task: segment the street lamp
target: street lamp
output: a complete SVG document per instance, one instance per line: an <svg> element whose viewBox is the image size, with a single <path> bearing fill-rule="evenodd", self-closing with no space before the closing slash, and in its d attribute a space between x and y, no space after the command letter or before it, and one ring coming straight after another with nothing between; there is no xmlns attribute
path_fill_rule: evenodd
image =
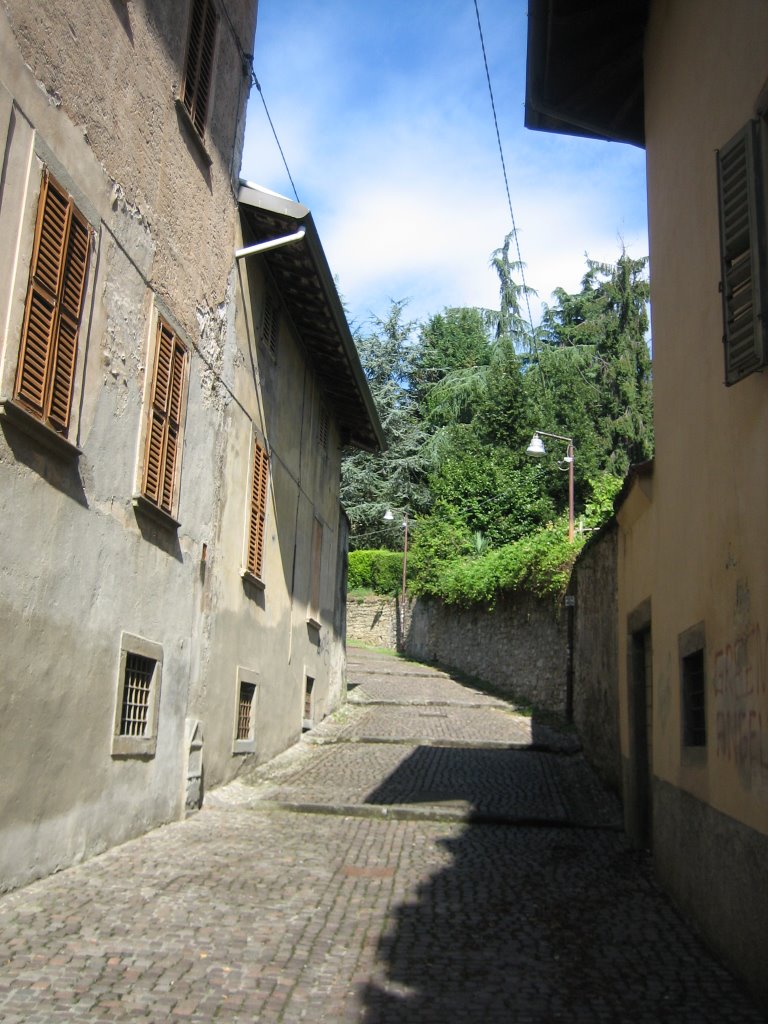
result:
<svg viewBox="0 0 768 1024"><path fill-rule="evenodd" d="M408 512L406 509L403 513L404 545L403 552L402 587L401 600L401 637L404 638L405 624L405 609L406 593L407 571L407 564L409 525ZM383 519L388 522L394 521L395 517L391 509L388 508L384 514Z"/></svg>
<svg viewBox="0 0 768 1024"><path fill-rule="evenodd" d="M574 542L574 447L572 438L543 431L536 430L527 449L527 454L535 456L542 456L547 453L542 438L544 436L566 442L567 446L566 454L563 461L568 465L569 479L569 519L568 536L569 542Z"/></svg>

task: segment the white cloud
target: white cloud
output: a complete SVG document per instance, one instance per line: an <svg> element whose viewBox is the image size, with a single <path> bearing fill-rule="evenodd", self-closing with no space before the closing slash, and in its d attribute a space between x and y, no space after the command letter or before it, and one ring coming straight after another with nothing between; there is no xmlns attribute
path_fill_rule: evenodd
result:
<svg viewBox="0 0 768 1024"><path fill-rule="evenodd" d="M389 299L411 297L410 315L423 318L447 305L498 305L498 284L488 260L511 227L498 151L474 20L467 17L466 5L447 0L454 18L420 12L419 18L400 18L398 7L373 1L363 9L351 0L332 0L325 6L289 0L262 0L256 67L302 202L311 207L332 269L355 320L386 312ZM523 129L524 8L517 0L511 15L504 0L486 0L482 6L514 211L527 281L540 295L530 300L534 319L557 285L576 291L585 270L584 252L597 260L613 261L623 239L633 256L646 255L643 154L627 147L534 133ZM291 195L291 188L256 91L251 100L243 168L246 177Z"/></svg>

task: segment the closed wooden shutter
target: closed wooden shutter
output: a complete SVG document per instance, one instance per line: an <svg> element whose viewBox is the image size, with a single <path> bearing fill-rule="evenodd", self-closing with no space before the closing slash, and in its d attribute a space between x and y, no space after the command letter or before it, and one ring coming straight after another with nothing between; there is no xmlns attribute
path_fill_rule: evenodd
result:
<svg viewBox="0 0 768 1024"><path fill-rule="evenodd" d="M314 518L311 554L310 605L310 617L319 621L321 594L321 581L323 534L323 524L318 518Z"/></svg>
<svg viewBox="0 0 768 1024"><path fill-rule="evenodd" d="M146 497L169 515L173 513L178 460L180 455L184 384L187 358L186 350L169 326L159 317L154 372L151 396L144 471L143 492Z"/></svg>
<svg viewBox="0 0 768 1024"><path fill-rule="evenodd" d="M198 133L202 136L204 132L211 84L217 24L218 19L212 0L193 0L190 21L190 29L182 99L185 107Z"/></svg>
<svg viewBox="0 0 768 1024"><path fill-rule="evenodd" d="M68 433L80 321L82 313L90 245L90 229L66 192L46 172L42 182L16 382L15 398L36 416L48 422L65 437Z"/></svg>
<svg viewBox="0 0 768 1024"><path fill-rule="evenodd" d="M249 524L247 564L247 572L260 579L263 569L264 536L267 503L269 462L267 452L255 439L252 473L251 502Z"/></svg>
<svg viewBox="0 0 768 1024"><path fill-rule="evenodd" d="M765 365L768 351L763 313L765 302L764 253L765 239L759 130L758 122L749 122L717 155L721 250L721 285L723 297L725 362L726 384L733 384Z"/></svg>

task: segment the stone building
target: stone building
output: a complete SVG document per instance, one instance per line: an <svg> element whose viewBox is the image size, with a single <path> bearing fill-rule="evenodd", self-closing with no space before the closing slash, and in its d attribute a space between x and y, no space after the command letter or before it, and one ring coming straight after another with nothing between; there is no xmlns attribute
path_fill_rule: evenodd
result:
<svg viewBox="0 0 768 1024"><path fill-rule="evenodd" d="M768 553L765 511L768 500L768 375L762 372L768 365L768 223L766 214L768 167L768 5L758 0L725 5L718 0L630 0L617 12L603 3L529 0L527 126L643 145L647 156L656 442L655 460L632 471L617 507L618 721L627 829L638 843L650 847L660 880L715 948L768 1006L764 953L768 924Z"/></svg>
<svg viewBox="0 0 768 1024"><path fill-rule="evenodd" d="M284 748L341 699L343 684L343 583L346 531L338 500L340 444L379 445L382 434L309 211L238 179L256 19L256 0L77 0L41 4L4 0L0 7L0 579L0 889L17 886L186 813L199 804L204 788L232 779L246 758L265 759ZM235 258L235 250L290 232L299 236L292 245Z"/></svg>

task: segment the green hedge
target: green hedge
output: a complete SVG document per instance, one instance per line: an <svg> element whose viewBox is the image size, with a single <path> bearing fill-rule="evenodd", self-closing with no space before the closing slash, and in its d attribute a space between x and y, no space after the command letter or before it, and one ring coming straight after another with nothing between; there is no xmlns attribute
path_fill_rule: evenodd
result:
<svg viewBox="0 0 768 1024"><path fill-rule="evenodd" d="M391 594L400 590L402 582L403 553L380 549L382 550L358 550L350 552L348 558L348 590L368 589L380 594Z"/></svg>

